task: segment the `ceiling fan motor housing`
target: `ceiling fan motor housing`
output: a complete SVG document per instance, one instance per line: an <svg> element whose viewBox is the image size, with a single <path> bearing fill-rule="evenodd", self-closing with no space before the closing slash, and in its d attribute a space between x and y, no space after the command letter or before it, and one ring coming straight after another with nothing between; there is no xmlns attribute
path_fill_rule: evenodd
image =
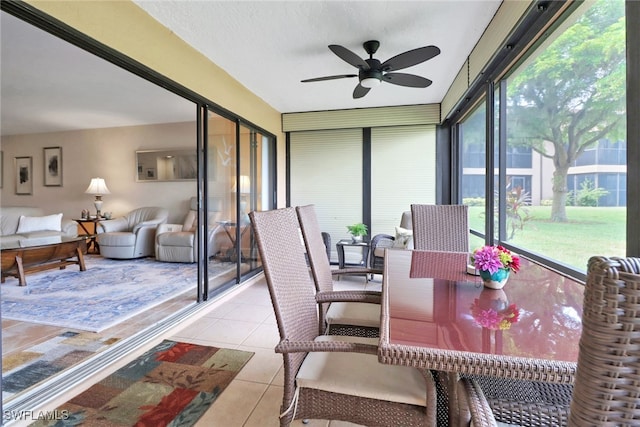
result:
<svg viewBox="0 0 640 427"><path fill-rule="evenodd" d="M366 59L365 62L369 65L369 69L359 69L359 80L362 86L370 88L376 86L381 83L383 75L381 68L381 64L379 60L375 59Z"/></svg>

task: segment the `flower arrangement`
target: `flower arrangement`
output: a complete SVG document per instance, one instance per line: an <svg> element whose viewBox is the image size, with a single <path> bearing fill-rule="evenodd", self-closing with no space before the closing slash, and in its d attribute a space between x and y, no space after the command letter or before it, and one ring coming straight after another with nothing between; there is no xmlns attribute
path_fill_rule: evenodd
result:
<svg viewBox="0 0 640 427"><path fill-rule="evenodd" d="M511 325L519 321L520 311L515 304L511 304L505 309L499 311L493 308L486 309L482 307L480 301L477 297L471 307L471 312L474 319L477 324L482 327L493 330L505 330L510 329Z"/></svg>
<svg viewBox="0 0 640 427"><path fill-rule="evenodd" d="M472 258L475 268L480 271L487 271L492 274L501 269L505 269L517 273L520 267L520 260L518 256L502 246L485 246L475 249L472 255Z"/></svg>

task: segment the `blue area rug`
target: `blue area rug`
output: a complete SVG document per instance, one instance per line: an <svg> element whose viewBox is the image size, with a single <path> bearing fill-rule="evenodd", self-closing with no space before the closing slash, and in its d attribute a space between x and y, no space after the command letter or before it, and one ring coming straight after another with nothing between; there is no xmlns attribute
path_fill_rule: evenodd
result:
<svg viewBox="0 0 640 427"><path fill-rule="evenodd" d="M2 318L43 324L96 332L106 329L185 292L192 292L195 300L197 279L197 264L167 263L159 262L152 258L147 258L132 260L115 260L94 256L85 256L87 271L81 272L75 267L68 267L64 270L53 270L27 275L27 287L17 287L17 281L9 280L1 285ZM214 268L221 273L235 267L233 263L224 263Z"/></svg>

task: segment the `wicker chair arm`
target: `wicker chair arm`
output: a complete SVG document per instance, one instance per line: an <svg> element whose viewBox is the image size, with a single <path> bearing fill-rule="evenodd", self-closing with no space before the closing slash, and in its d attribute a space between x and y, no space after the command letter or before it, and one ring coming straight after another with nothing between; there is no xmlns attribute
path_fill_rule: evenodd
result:
<svg viewBox="0 0 640 427"><path fill-rule="evenodd" d="M458 379L457 388L457 406L458 416L459 426L467 426L498 427L490 406L479 385L472 379L466 378Z"/></svg>
<svg viewBox="0 0 640 427"><path fill-rule="evenodd" d="M383 274L383 269L377 269L366 267L348 267L350 268L336 269L332 269L332 276L349 275L374 274Z"/></svg>
<svg viewBox="0 0 640 427"><path fill-rule="evenodd" d="M275 353L287 353L310 352L350 352L377 355L378 351L377 345L372 345L368 344L343 341L294 341L282 340L275 348Z"/></svg>
<svg viewBox="0 0 640 427"><path fill-rule="evenodd" d="M381 293L377 291L355 290L344 290L340 291L334 291L316 292L316 301L319 303L344 302L357 302L377 304L381 304Z"/></svg>

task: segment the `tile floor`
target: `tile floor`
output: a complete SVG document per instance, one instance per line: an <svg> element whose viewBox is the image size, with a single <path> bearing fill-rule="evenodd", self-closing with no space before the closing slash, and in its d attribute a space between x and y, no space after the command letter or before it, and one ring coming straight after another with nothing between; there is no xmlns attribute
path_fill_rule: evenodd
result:
<svg viewBox="0 0 640 427"><path fill-rule="evenodd" d="M213 309L197 321L173 335L170 339L228 348L235 348L255 352L254 356L196 425L196 427L226 426L261 427L279 427L278 415L283 392L282 355L274 353L274 348L279 339L276 323L265 279L259 279L232 299ZM345 287L380 288L380 281L370 281L367 285L362 277L344 278L335 288ZM311 420L306 426L313 427L338 427L355 426L348 422ZM296 419L291 426L303 426L302 422Z"/></svg>

